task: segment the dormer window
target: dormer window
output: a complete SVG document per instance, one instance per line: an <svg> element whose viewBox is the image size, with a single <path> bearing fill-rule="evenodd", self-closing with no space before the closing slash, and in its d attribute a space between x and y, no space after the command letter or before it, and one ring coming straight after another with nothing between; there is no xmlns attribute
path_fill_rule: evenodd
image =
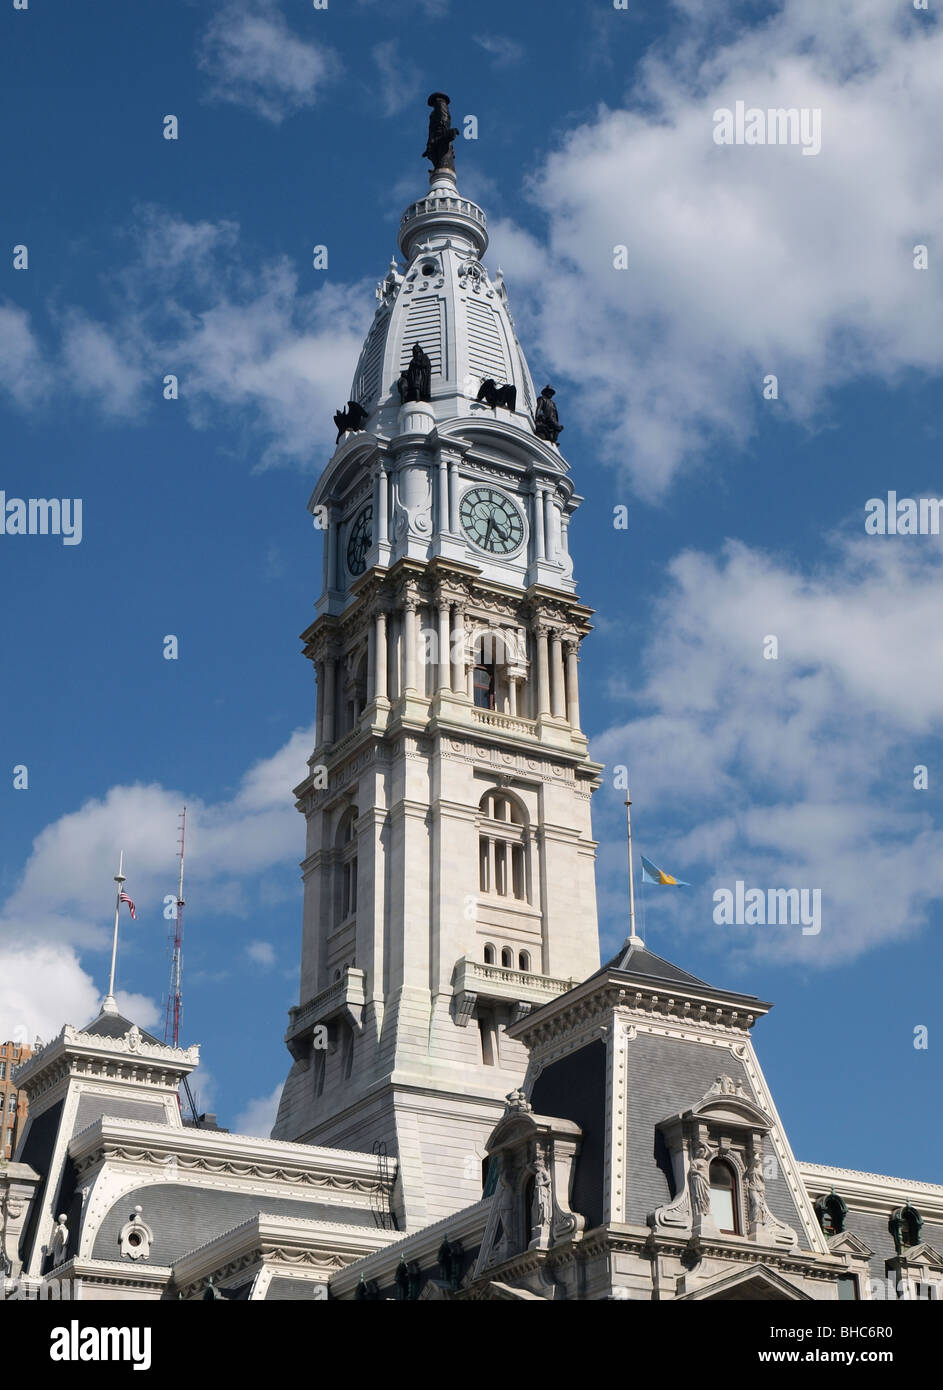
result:
<svg viewBox="0 0 943 1390"><path fill-rule="evenodd" d="M709 1173L710 1195L710 1212L715 1224L722 1234L741 1234L740 1229L735 1175L730 1165L725 1160L715 1160L710 1164Z"/></svg>

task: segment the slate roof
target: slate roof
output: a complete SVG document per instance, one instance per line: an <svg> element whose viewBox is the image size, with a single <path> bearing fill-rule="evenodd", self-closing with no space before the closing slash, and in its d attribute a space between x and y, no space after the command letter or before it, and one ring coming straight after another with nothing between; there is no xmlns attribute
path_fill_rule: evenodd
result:
<svg viewBox="0 0 943 1390"><path fill-rule="evenodd" d="M602 967L601 971L617 970L635 975L640 975L670 983L677 983L698 986L705 989L713 988L704 981L694 976L642 946L632 944L627 940L613 958Z"/></svg>
<svg viewBox="0 0 943 1390"><path fill-rule="evenodd" d="M104 1037L117 1038L123 1037L135 1026L132 1021L117 1013L108 1013L102 1012L94 1021L81 1030L86 1033ZM162 1045L160 1039L144 1031L139 1029L142 1039L146 1044L157 1045Z"/></svg>
<svg viewBox="0 0 943 1390"><path fill-rule="evenodd" d="M689 973L644 947L632 943L627 939L617 954L595 974L601 975L613 970L658 984L692 988L722 998L754 1001L761 1008L761 1002L757 996L721 989Z"/></svg>

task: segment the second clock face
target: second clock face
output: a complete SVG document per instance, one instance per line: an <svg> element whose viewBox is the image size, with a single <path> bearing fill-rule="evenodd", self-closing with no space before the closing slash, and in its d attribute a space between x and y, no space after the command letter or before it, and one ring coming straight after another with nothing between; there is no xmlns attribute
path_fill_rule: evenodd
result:
<svg viewBox="0 0 943 1390"><path fill-rule="evenodd" d="M373 512L372 505L368 505L359 514L352 525L347 548L347 563L349 572L355 576L362 574L366 566L366 556L372 544L372 528Z"/></svg>
<svg viewBox="0 0 943 1390"><path fill-rule="evenodd" d="M475 487L466 492L461 500L460 513L461 524L468 538L477 546L484 550L497 555L507 555L519 549L524 537L524 525L523 520L515 504L501 492L489 487Z"/></svg>

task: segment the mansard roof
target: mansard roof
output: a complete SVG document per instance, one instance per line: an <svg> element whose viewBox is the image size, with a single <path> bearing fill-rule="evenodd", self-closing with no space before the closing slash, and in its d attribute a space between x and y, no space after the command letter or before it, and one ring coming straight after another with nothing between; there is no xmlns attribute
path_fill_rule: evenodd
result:
<svg viewBox="0 0 943 1390"><path fill-rule="evenodd" d="M615 970L633 975L646 977L666 983L676 983L697 986L704 989L712 989L708 983L696 977L644 947L628 939L611 960L602 966L599 973Z"/></svg>

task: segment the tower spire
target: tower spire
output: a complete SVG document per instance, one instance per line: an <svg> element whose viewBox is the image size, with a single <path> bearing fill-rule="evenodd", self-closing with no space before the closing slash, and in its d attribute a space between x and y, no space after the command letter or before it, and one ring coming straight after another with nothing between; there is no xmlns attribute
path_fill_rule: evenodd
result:
<svg viewBox="0 0 943 1390"><path fill-rule="evenodd" d="M628 787L625 801L627 838L628 865L629 905L629 922L630 932L626 944L633 946L644 947L644 940L636 934L635 920L634 877L632 847L631 814L631 800Z"/></svg>
<svg viewBox="0 0 943 1390"><path fill-rule="evenodd" d="M120 907L121 903L122 886L126 879L123 873L123 849L119 855L119 866L118 871L113 880L117 883L111 962L108 991L101 1008L103 1013L115 1014L118 1012L114 995Z"/></svg>

